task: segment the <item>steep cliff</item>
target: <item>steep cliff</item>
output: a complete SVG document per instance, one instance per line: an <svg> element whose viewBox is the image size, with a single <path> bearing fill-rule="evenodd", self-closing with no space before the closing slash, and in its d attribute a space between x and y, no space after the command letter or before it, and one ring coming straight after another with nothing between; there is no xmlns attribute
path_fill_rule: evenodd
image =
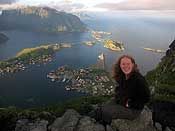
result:
<svg viewBox="0 0 175 131"><path fill-rule="evenodd" d="M155 99L166 100L175 101L175 40L169 45L169 49L166 51L166 55L162 58L160 63L159 63L155 69L147 73L146 77L150 85L153 85L151 86L155 87Z"/></svg>
<svg viewBox="0 0 175 131"><path fill-rule="evenodd" d="M77 16L63 12L58 11L54 9L46 7L27 7L25 8L21 8L9 10L3 10L1 15L0 16L0 29L19 29L35 31L48 32L67 32L80 31L84 31L87 29L86 28L85 24L81 22L81 21Z"/></svg>

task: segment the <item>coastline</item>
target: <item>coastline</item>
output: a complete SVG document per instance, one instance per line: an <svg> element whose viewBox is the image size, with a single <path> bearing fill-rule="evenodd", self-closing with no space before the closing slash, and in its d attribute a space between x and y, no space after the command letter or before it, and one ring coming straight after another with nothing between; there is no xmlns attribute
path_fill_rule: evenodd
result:
<svg viewBox="0 0 175 131"><path fill-rule="evenodd" d="M14 58L12 58L2 61L0 61L0 75L4 75L6 73L14 73L25 70L27 67L27 65L33 64L44 63L52 61L52 60L54 53L58 51L62 48L71 48L72 46L71 44L67 43L54 43L56 44L51 44L39 46L34 48L28 48L21 50L23 51L18 52Z"/></svg>
<svg viewBox="0 0 175 131"><path fill-rule="evenodd" d="M165 50L157 49L152 48L144 47L144 50L150 51L158 53L165 53L166 51Z"/></svg>
<svg viewBox="0 0 175 131"><path fill-rule="evenodd" d="M116 51L121 51L125 50L124 46L122 42L116 41L111 39L111 34L113 33L101 31L96 31L92 30L91 32L91 36L94 40L95 38L95 41L88 41L84 42L86 45L91 46L95 45L96 43L100 43L104 44L104 48L111 49L109 50Z"/></svg>
<svg viewBox="0 0 175 131"><path fill-rule="evenodd" d="M75 69L71 67L67 66L61 66L47 74L47 78L51 79L52 82L65 83L65 89L68 91L72 90L76 90L76 91L90 94L93 96L109 95L113 94L115 85L112 79L109 74L109 73L104 70L96 68L91 67L78 69Z"/></svg>

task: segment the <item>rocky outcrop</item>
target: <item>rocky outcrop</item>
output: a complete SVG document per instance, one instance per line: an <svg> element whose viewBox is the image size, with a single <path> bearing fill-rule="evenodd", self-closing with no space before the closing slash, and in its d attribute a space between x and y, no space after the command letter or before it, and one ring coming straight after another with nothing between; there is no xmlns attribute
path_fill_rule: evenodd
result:
<svg viewBox="0 0 175 131"><path fill-rule="evenodd" d="M74 110L70 110L72 109L68 110L67 110L63 116L56 119L52 124L48 126L48 121L44 120L29 121L28 119L22 119L17 121L17 125L16 126L15 131L48 131L46 130L53 131L105 131L105 129L103 125L96 123L97 122L93 119L87 116L82 116ZM108 125L108 131L114 131L109 129L111 129Z"/></svg>
<svg viewBox="0 0 175 131"><path fill-rule="evenodd" d="M22 120L18 120L17 123L15 130L16 131L47 131L47 127L48 121L44 120L36 120L35 122L31 122L27 119L20 119Z"/></svg>
<svg viewBox="0 0 175 131"><path fill-rule="evenodd" d="M141 115L139 117L132 121L130 120L121 119L113 120L111 125L114 129L118 129L120 131L156 131L156 130L153 126L152 119L152 115L151 111L147 108L145 108L141 113Z"/></svg>
<svg viewBox="0 0 175 131"><path fill-rule="evenodd" d="M52 131L104 131L104 127L102 125L98 124L95 123L95 120L87 116L83 116L79 115L76 111L72 110L68 110L62 117L56 119L53 124L49 126L49 129Z"/></svg>
<svg viewBox="0 0 175 131"><path fill-rule="evenodd" d="M175 39L169 46L169 48L166 53L166 56L170 56L170 55L175 53Z"/></svg>
<svg viewBox="0 0 175 131"><path fill-rule="evenodd" d="M2 43L8 40L8 38L5 34L1 33L0 34L0 43Z"/></svg>
<svg viewBox="0 0 175 131"><path fill-rule="evenodd" d="M63 32L84 31L87 29L86 28L85 24L81 22L81 21L77 16L63 12L58 11L54 9L46 7L27 7L23 8L20 8L8 10L3 10L1 15L0 16L0 29L6 30L7 29L13 29L28 30L32 31L49 32L53 32L51 33L58 32Z"/></svg>
<svg viewBox="0 0 175 131"><path fill-rule="evenodd" d="M83 116L76 112L76 111L71 109L67 110L63 116L56 119L55 120L52 124L49 125L47 120L37 120L32 122L27 119L24 119L18 120L15 130L16 131L48 131L46 130L53 131L105 131L105 127L97 122L96 123L95 119L91 118L88 116ZM152 123L152 115L151 111L147 108L145 108L142 112L140 116L134 120L133 121L120 119L114 120L113 119L112 124L107 126L106 131L117 131L115 130L122 131L156 131Z"/></svg>
<svg viewBox="0 0 175 131"><path fill-rule="evenodd" d="M169 101L175 101L175 80L174 82L175 74L175 40L169 45L169 49L166 51L166 55L162 58L161 57L161 62L158 64L156 68L151 71L150 71L146 74L146 78L151 86L156 88L155 89L154 100Z"/></svg>

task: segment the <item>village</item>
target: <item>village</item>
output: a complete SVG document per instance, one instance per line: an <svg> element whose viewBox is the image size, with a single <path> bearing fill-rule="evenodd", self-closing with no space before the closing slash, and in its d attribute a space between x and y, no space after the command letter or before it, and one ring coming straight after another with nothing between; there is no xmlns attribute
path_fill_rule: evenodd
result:
<svg viewBox="0 0 175 131"><path fill-rule="evenodd" d="M57 67L59 68L54 71L52 71L46 76L49 78L54 82L56 81L59 83L64 83L66 91L67 90L75 90L79 92L82 92L93 95L111 95L114 91L115 84L114 83L109 75L109 73L104 70L95 68L88 68L74 69L67 66L66 66Z"/></svg>
<svg viewBox="0 0 175 131"><path fill-rule="evenodd" d="M52 55L44 55L40 56L34 59L29 59L27 62L22 60L19 58L15 60L11 63L9 62L3 64L7 64L3 67L0 67L0 75L4 75L6 73L15 73L20 71L24 71L27 67L27 65L31 65L43 63L50 62L52 61Z"/></svg>
<svg viewBox="0 0 175 131"><path fill-rule="evenodd" d="M45 45L33 48L27 48L23 50L18 53L17 54L15 58L11 58L11 59L5 61L1 61L0 64L0 76L5 74L8 73L14 73L25 70L26 69L28 65L33 65L42 63L46 64L47 62L51 62L53 58L53 54L57 51L62 48L70 48L72 47L71 44L65 43L59 43L61 44L55 43L57 44L53 44Z"/></svg>

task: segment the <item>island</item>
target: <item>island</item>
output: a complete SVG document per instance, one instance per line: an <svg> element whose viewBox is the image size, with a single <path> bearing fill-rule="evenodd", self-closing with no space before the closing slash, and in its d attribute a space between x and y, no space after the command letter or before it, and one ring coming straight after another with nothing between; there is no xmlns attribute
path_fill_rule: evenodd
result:
<svg viewBox="0 0 175 131"><path fill-rule="evenodd" d="M91 46L95 45L95 41L87 41L83 42L83 43L89 46Z"/></svg>
<svg viewBox="0 0 175 131"><path fill-rule="evenodd" d="M122 43L118 41L116 41L109 39L105 39L104 42L104 47L107 48L108 48L114 51L123 51L125 49Z"/></svg>
<svg viewBox="0 0 175 131"><path fill-rule="evenodd" d="M6 73L13 73L18 72L22 70L25 70L26 66L31 64L44 63L51 61L52 61L53 56L55 52L56 52L62 48L68 48L72 47L72 45L68 43L56 43L54 44L42 45L38 47L30 48L23 49L23 50L18 53L17 53L15 57L7 60L1 61L0 62L0 75L4 75Z"/></svg>
<svg viewBox="0 0 175 131"><path fill-rule="evenodd" d="M118 41L113 40L110 38L111 36L110 37L111 33L110 32L100 31L91 31L92 36L91 34L91 36L98 42L104 44L104 47L114 51L121 51L125 50L123 43L122 43Z"/></svg>
<svg viewBox="0 0 175 131"><path fill-rule="evenodd" d="M114 91L114 85L115 85L110 76L109 73L104 70L96 68L88 67L90 68L85 68L75 69L71 67L65 65L65 66L58 67L56 70L52 71L48 74L47 75L48 78L50 78L52 82L58 81L56 82L64 84L67 91L71 90L75 90L79 92L82 92L87 93L93 95L111 95Z"/></svg>
<svg viewBox="0 0 175 131"><path fill-rule="evenodd" d="M104 40L102 37L110 36L112 34L110 32L98 31L91 30L93 31L91 31L91 35L96 41L101 42L105 41Z"/></svg>
<svg viewBox="0 0 175 131"><path fill-rule="evenodd" d="M146 50L158 53L165 53L166 51L165 50L157 49L149 48L145 47L144 50Z"/></svg>

